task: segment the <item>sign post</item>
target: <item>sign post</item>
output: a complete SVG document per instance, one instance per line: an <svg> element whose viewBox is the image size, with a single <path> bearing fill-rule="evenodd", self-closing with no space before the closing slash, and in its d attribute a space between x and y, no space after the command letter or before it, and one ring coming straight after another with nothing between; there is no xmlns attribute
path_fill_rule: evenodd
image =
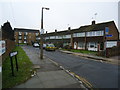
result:
<svg viewBox="0 0 120 90"><path fill-rule="evenodd" d="M106 50L107 44L107 37L112 37L114 35L109 34L109 27L105 27L105 34L104 32L105 40L105 57L107 57L107 48Z"/></svg>
<svg viewBox="0 0 120 90"><path fill-rule="evenodd" d="M105 53L105 58L106 56L107 51L106 53L107 48L106 50L107 39L106 38L109 32L109 28L107 27L105 27L105 33L104 34L105 38L104 47Z"/></svg>
<svg viewBox="0 0 120 90"><path fill-rule="evenodd" d="M12 57L15 56L16 68L17 72L18 71L18 67L17 56L18 52L11 52L10 55L11 67L12 72L12 76L14 76L14 67Z"/></svg>
<svg viewBox="0 0 120 90"><path fill-rule="evenodd" d="M11 64L12 76L14 76L14 70L12 57L10 57Z"/></svg>

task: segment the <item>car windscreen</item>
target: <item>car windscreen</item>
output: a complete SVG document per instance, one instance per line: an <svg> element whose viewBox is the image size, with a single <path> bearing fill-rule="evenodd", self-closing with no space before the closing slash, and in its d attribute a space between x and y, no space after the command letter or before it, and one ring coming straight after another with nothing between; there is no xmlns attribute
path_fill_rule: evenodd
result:
<svg viewBox="0 0 120 90"><path fill-rule="evenodd" d="M48 47L56 47L52 44L48 44Z"/></svg>

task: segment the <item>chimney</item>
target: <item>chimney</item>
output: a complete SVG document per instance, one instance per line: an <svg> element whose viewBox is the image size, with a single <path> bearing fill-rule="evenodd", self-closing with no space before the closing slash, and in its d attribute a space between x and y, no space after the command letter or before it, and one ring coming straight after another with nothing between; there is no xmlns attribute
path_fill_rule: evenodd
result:
<svg viewBox="0 0 120 90"><path fill-rule="evenodd" d="M71 30L71 27L68 27L68 30Z"/></svg>
<svg viewBox="0 0 120 90"><path fill-rule="evenodd" d="M47 30L46 33L47 35Z"/></svg>
<svg viewBox="0 0 120 90"><path fill-rule="evenodd" d="M92 25L95 25L95 20L93 20L92 23Z"/></svg>
<svg viewBox="0 0 120 90"><path fill-rule="evenodd" d="M57 29L55 29L55 32L57 32Z"/></svg>

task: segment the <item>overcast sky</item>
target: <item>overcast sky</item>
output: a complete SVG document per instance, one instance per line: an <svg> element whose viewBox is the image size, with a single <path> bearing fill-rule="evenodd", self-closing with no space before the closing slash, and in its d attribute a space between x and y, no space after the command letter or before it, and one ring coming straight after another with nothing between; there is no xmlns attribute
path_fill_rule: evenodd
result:
<svg viewBox="0 0 120 90"><path fill-rule="evenodd" d="M0 20L0 24L2 25L8 20L11 24L13 28L19 28L36 29L40 29L41 21L41 8L43 7L47 7L51 9L49 10L44 10L44 29L49 32L54 32L55 28L56 29L59 31L63 30L67 30L69 25L72 29L77 28L81 27L79 26L87 25L91 24L91 22L94 18L96 21L96 23L100 23L114 20L118 28L118 1L120 0L82 0L84 1L80 0L1 0L0 3L0 15L1 19ZM97 15L94 14L97 13Z"/></svg>

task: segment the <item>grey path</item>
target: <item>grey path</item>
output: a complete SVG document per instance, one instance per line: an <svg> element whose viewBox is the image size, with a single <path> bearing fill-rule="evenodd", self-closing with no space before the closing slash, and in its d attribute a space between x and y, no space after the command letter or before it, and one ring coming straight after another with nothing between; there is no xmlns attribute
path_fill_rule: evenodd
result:
<svg viewBox="0 0 120 90"><path fill-rule="evenodd" d="M118 86L120 86L118 82L119 81L120 81L118 77L120 74L120 72L118 72L119 68L117 65L110 64L102 62L100 62L88 59L83 58L79 56L77 56L70 54L63 53L58 51L52 52L48 51L44 51L44 53L45 55L53 60L58 63L65 67L66 69L70 70L80 76L85 78L87 80L96 88L118 88ZM38 51L39 53L39 50Z"/></svg>
<svg viewBox="0 0 120 90"><path fill-rule="evenodd" d="M29 57L35 66L40 66L40 69L38 69L36 75L24 83L13 88L81 88L82 84L81 84L73 77L67 73L63 70L62 70L52 62L51 62L49 58L45 57L44 56L44 60L40 60L38 49L36 49L30 46L22 46L22 47L26 52L26 53Z"/></svg>

